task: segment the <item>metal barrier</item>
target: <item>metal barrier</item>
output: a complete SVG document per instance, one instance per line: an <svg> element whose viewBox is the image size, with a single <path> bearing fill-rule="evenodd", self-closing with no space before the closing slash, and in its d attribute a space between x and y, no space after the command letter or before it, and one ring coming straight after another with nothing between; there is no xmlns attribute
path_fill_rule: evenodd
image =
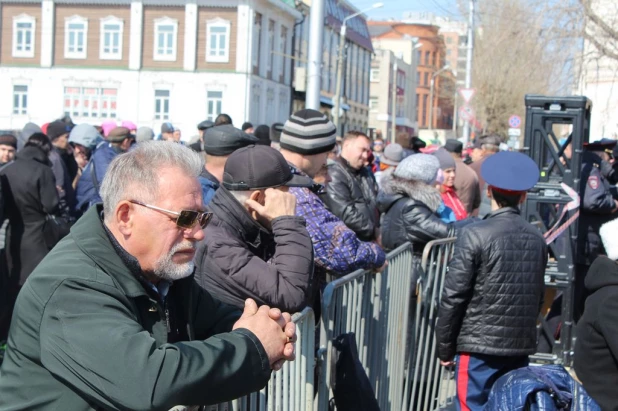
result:
<svg viewBox="0 0 618 411"><path fill-rule="evenodd" d="M318 354L320 371L318 385L318 411L327 410L329 399L333 396L331 391L334 366L333 339L344 333L354 332L360 359L368 376L382 410L401 410L404 378L409 299L412 286L411 282L412 252L410 244L405 244L387 255L389 264L383 273L359 270L329 283L324 291L322 302L322 318L320 332L320 348Z"/></svg>
<svg viewBox="0 0 618 411"><path fill-rule="evenodd" d="M437 344L435 336L435 328L443 285L449 261L453 254L455 238L448 238L429 242L424 249L420 264L421 272L418 278L417 295L413 328L414 341L409 348L409 360L407 369L402 410L421 410L426 411L440 409L452 403L455 393L455 388L453 372L440 365L440 361L437 357Z"/></svg>
<svg viewBox="0 0 618 411"><path fill-rule="evenodd" d="M230 402L206 407L205 411L270 411L274 410L281 411L313 411L314 388L315 352L315 317L312 309L308 307L301 312L294 314L292 318L297 330L296 355L296 360L292 362L286 362L281 370L273 374L267 386L260 391Z"/></svg>

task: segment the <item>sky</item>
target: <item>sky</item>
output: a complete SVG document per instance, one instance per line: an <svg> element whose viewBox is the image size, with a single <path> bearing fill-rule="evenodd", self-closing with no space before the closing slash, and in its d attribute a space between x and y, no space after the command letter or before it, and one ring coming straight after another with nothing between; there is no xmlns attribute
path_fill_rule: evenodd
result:
<svg viewBox="0 0 618 411"><path fill-rule="evenodd" d="M404 13L410 11L414 12L423 11L432 12L439 16L445 16L457 19L461 19L457 4L457 0L413 0L409 1L405 0L381 0L384 5L382 8L371 10L366 13L367 17L372 20L401 19ZM347 0L360 10L369 8L380 0Z"/></svg>

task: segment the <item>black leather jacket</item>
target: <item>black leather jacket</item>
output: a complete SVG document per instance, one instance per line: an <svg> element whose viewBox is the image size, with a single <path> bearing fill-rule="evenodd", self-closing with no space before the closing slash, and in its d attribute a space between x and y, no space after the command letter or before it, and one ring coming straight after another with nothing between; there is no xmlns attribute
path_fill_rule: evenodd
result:
<svg viewBox="0 0 618 411"><path fill-rule="evenodd" d="M532 354L536 351L536 322L542 302L544 287L544 274L547 261L547 247L544 239L538 229L526 222L515 208L503 208L489 213L484 220L461 229L458 234L453 256L446 275L436 328L439 358L444 361L452 359L457 351L502 356L522 356Z"/></svg>
<svg viewBox="0 0 618 411"><path fill-rule="evenodd" d="M371 171L364 167L359 170L352 169L344 158L338 158L336 162L328 166L329 177L333 180L329 183L325 200L327 206L332 213L339 218L363 241L374 241L376 230L379 226L378 212L376 206L376 200L378 189L376 181Z"/></svg>
<svg viewBox="0 0 618 411"><path fill-rule="evenodd" d="M435 188L418 181L408 181L394 178L390 176L382 181L382 190L378 197L378 208L383 215L381 223L382 243L385 249L392 250L407 242L412 243L414 253L422 253L424 246L430 241L448 237L454 234L454 225L445 223L436 213L442 202L441 194Z"/></svg>

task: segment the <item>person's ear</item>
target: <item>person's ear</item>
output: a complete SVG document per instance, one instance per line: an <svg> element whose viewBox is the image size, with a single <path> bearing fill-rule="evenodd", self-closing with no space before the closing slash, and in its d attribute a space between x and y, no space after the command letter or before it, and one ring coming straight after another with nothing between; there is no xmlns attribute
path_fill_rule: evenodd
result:
<svg viewBox="0 0 618 411"><path fill-rule="evenodd" d="M114 222L118 228L118 229L123 235L128 236L132 233L134 222L135 224L135 205L134 205L127 201L121 201L116 207L114 211Z"/></svg>
<svg viewBox="0 0 618 411"><path fill-rule="evenodd" d="M491 187L490 189L489 185L486 189L487 198L492 199L493 199Z"/></svg>
<svg viewBox="0 0 618 411"><path fill-rule="evenodd" d="M258 202L259 204L264 205L264 198L263 191L259 190L256 190L251 193L249 198L254 201Z"/></svg>

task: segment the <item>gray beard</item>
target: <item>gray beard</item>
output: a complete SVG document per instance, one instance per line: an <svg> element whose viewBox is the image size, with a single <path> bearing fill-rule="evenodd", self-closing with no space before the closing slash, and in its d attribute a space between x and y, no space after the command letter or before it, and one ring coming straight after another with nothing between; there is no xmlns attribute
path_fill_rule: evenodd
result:
<svg viewBox="0 0 618 411"><path fill-rule="evenodd" d="M187 248L186 244L180 243L171 249L168 254L159 259L155 265L154 274L159 278L173 282L189 276L193 273L195 265L193 261L188 261L190 262L180 264L173 262L172 257L178 251Z"/></svg>

